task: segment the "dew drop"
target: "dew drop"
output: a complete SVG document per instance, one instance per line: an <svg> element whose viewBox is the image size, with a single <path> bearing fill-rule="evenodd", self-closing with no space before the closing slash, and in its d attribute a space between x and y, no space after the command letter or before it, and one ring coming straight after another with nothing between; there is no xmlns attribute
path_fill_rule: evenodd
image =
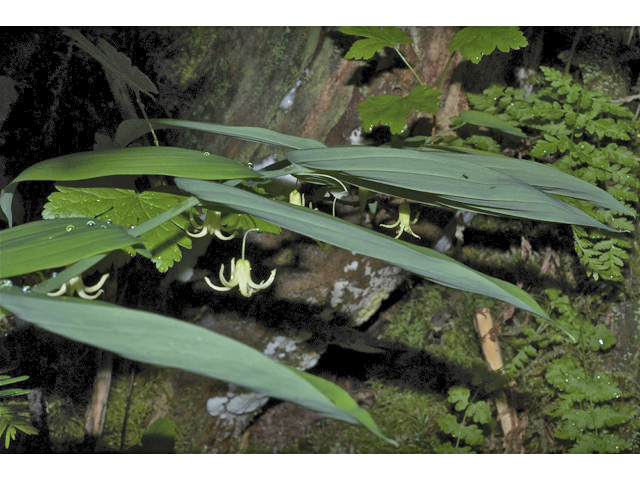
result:
<svg viewBox="0 0 640 480"><path fill-rule="evenodd" d="M132 225L128 228L133 229L136 227L133 225Z"/></svg>
<svg viewBox="0 0 640 480"><path fill-rule="evenodd" d="M58 277L57 276L57 272L53 272L52 274L52 278Z"/></svg>
<svg viewBox="0 0 640 480"><path fill-rule="evenodd" d="M253 169L254 167L253 163L252 162L248 162L247 164L248 168Z"/></svg>
<svg viewBox="0 0 640 480"><path fill-rule="evenodd" d="M105 225L101 225L102 230L103 229L106 229L108 227Z"/></svg>
<svg viewBox="0 0 640 480"><path fill-rule="evenodd" d="M87 224L87 226L92 227L90 226L95 226L95 222L93 221L88 221Z"/></svg>
<svg viewBox="0 0 640 480"><path fill-rule="evenodd" d="M25 286L22 288L22 292L26 294L31 293L30 287L29 286Z"/></svg>
<svg viewBox="0 0 640 480"><path fill-rule="evenodd" d="M8 279L4 279L0 285L0 288L5 288L10 287L13 285L11 280Z"/></svg>
<svg viewBox="0 0 640 480"><path fill-rule="evenodd" d="M602 339L599 339L598 341L600 345L603 345L604 343Z"/></svg>
<svg viewBox="0 0 640 480"><path fill-rule="evenodd" d="M74 229L74 225L69 225L66 227L66 231L69 232L73 230Z"/></svg>
<svg viewBox="0 0 640 480"><path fill-rule="evenodd" d="M112 222L111 220L107 220L106 222L109 226Z"/></svg>

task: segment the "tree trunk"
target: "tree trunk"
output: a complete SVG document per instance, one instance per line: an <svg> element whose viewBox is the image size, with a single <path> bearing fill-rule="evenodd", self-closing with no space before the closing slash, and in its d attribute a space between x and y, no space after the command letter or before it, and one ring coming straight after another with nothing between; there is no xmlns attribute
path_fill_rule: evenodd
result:
<svg viewBox="0 0 640 480"><path fill-rule="evenodd" d="M403 68L394 51L388 50L378 54L370 62L347 60L343 56L357 37L345 35L331 27L228 27L172 30L176 40L156 63L157 73L165 87L160 98L179 118L239 126L265 127L282 133L313 138L330 146L348 144L351 134L361 126L356 109L361 102L370 96L381 94L406 95L419 84L409 69ZM414 44L401 46L401 52L427 85L437 85L449 56L448 45L457 27L411 27L406 30ZM188 132L180 135L180 142L183 147L202 149L246 163L258 161L274 152L273 147L208 134ZM463 59L457 54L444 79L438 127L442 129L449 125L448 119L466 108L466 98L459 83L450 83L455 67ZM426 115L414 112L408 120L414 135L423 123L415 121ZM286 95L293 90L292 103L286 110L281 104Z"/></svg>

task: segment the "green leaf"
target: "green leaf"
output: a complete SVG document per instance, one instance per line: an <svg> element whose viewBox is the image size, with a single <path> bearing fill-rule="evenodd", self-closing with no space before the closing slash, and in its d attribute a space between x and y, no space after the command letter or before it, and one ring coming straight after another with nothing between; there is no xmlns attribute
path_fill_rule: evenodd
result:
<svg viewBox="0 0 640 480"><path fill-rule="evenodd" d="M29 180L68 181L81 180L116 175L165 175L212 180L245 179L260 178L260 174L229 159L214 155L204 155L203 152L173 147L137 147L131 148L85 152L58 157L37 163L23 171L11 184Z"/></svg>
<svg viewBox="0 0 640 480"><path fill-rule="evenodd" d="M442 93L433 87L427 86L421 86L414 89L408 95L403 97L391 95L380 95L368 98L358 106L360 120L363 122L363 127L368 131L372 130L378 123L389 126L392 134L399 134L403 133L407 123L406 118L414 109L428 113L435 114L438 109L438 98Z"/></svg>
<svg viewBox="0 0 640 480"><path fill-rule="evenodd" d="M562 223L594 226L608 230L612 230L580 210L528 184L526 180L507 175L496 169L488 168L480 164L493 158L481 154L476 156L476 161L469 161L473 156L439 149L430 149L426 151L401 150L391 148L359 147L350 146L311 150L286 152L286 157L292 163L339 178L345 182L373 191L426 204L442 206L488 214L510 216ZM548 174L564 178L560 171L556 175L549 169ZM585 184L589 189L593 186Z"/></svg>
<svg viewBox="0 0 640 480"><path fill-rule="evenodd" d="M128 449L126 453L144 453L169 454L175 452L176 432L176 425L174 421L169 418L165 417L157 420L150 425L144 432L141 439L142 446L135 446Z"/></svg>
<svg viewBox="0 0 640 480"><path fill-rule="evenodd" d="M481 401L470 404L467 410L467 417L473 418L473 421L479 424L488 424L492 417L490 408L485 401Z"/></svg>
<svg viewBox="0 0 640 480"><path fill-rule="evenodd" d="M132 190L113 188L79 188L56 186L57 191L49 195L49 202L44 206L43 215L44 219L83 217L97 217L106 222L111 222L126 228L134 227L154 217L184 201L187 197L164 191L146 191L138 193ZM189 249L192 247L192 241L185 231L190 224L189 215L185 212L141 235L147 249L153 254L152 260L160 272L165 272L183 257L179 246ZM133 249L128 248L128 254L134 255Z"/></svg>
<svg viewBox="0 0 640 480"><path fill-rule="evenodd" d="M522 160L460 147L446 148L435 146L423 149L427 151L432 150L450 151L454 159L458 158L505 174L527 183L547 193L584 200L605 208L622 212L635 216L634 212L628 208L602 189L585 181L563 172L556 168L528 160ZM453 152L468 153L469 155L454 156Z"/></svg>
<svg viewBox="0 0 640 480"><path fill-rule="evenodd" d="M454 404L455 411L462 411L466 409L469 403L468 401L469 399L470 393L469 389L462 387L453 387L449 389L449 395L447 399L448 402Z"/></svg>
<svg viewBox="0 0 640 480"><path fill-rule="evenodd" d="M461 113L459 117L466 122L471 124L490 128L522 138L529 138L518 128L514 127L497 116L486 112L468 110Z"/></svg>
<svg viewBox="0 0 640 480"><path fill-rule="evenodd" d="M339 29L342 33L367 37L366 39L357 40L352 46L345 56L346 59L362 59L367 60L373 57L377 51L383 50L385 48L395 48L396 44L409 44L413 41L400 28L395 27L360 26L362 27L342 27Z"/></svg>
<svg viewBox="0 0 640 480"><path fill-rule="evenodd" d="M568 450L569 453L578 454L596 453L607 454L620 453L630 448L630 444L616 435L589 432L581 436L573 447Z"/></svg>
<svg viewBox="0 0 640 480"><path fill-rule="evenodd" d="M274 131L259 127L231 126L202 122L171 119L151 119L150 122L154 129L171 128L183 128L230 136L239 139L281 147L297 149L320 148L326 147L323 143L312 139L282 134ZM119 145L126 146L132 141L150 132L149 124L146 120L138 119L130 119L122 122L117 129L115 140Z"/></svg>
<svg viewBox="0 0 640 480"><path fill-rule="evenodd" d="M518 27L500 26L470 26L464 28L455 34L451 41L449 49L450 52L460 49L460 54L473 63L478 64L483 55L489 55L497 48L503 52L507 52L511 49L517 49L527 46L528 42Z"/></svg>
<svg viewBox="0 0 640 480"><path fill-rule="evenodd" d="M444 433L448 434L465 442L469 445L479 445L482 443L483 437L482 431L474 424L470 426L459 424L455 416L448 414L448 415L436 421Z"/></svg>
<svg viewBox="0 0 640 480"><path fill-rule="evenodd" d="M599 324L595 329L595 331L590 340L589 345L592 351L607 350L616 344L616 339L611 333L609 329L604 326L605 325Z"/></svg>
<svg viewBox="0 0 640 480"><path fill-rule="evenodd" d="M121 249L140 242L140 238L133 237L122 227L91 218L74 218L37 221L0 231L0 278L8 278L36 271L66 266L88 257Z"/></svg>
<svg viewBox="0 0 640 480"><path fill-rule="evenodd" d="M366 417L358 406L350 402L347 406L344 399L347 394L335 385L319 380L310 381L308 376L270 359L259 352L241 343L198 326L148 312L129 309L95 300L91 301L70 297L54 298L36 293L24 294L18 287L4 287L0 299L0 305L22 319L34 323L39 327L70 339L97 347L136 361L180 369L239 385L261 394L293 402L331 418L371 428L372 422L362 423L360 419ZM334 402L338 398L337 403L346 405L347 411ZM394 442L381 435L385 441ZM380 435L379 430L372 433Z"/></svg>
<svg viewBox="0 0 640 480"><path fill-rule="evenodd" d="M149 95L154 94L158 94L158 90L151 80L136 67L131 64L131 60L125 55L117 50L108 42L102 38L98 38L98 45L97 47L78 31L73 29L63 27L62 30L64 34L75 40L74 45L76 45L102 64L104 68L113 73L122 77L129 86L135 91L140 91Z"/></svg>
<svg viewBox="0 0 640 480"><path fill-rule="evenodd" d="M26 169L4 189L0 195L0 206L7 217L10 227L12 223L11 206L14 192L18 183L24 181L44 180L53 181L72 181L116 175L158 175L181 176L213 180L244 179L261 178L260 174L229 159L213 155L205 155L201 152L173 147L138 147L110 150L85 152L63 156L40 162Z"/></svg>
<svg viewBox="0 0 640 480"><path fill-rule="evenodd" d="M8 376L4 375L3 375L1 376L0 377L0 386L3 386L11 384L20 382L28 379L30 377L28 376L24 376L12 378Z"/></svg>
<svg viewBox="0 0 640 480"><path fill-rule="evenodd" d="M440 284L497 298L524 309L549 320L543 309L524 292L515 286L508 283L479 273L433 250L409 244L317 211L261 197L252 193L222 184L191 179L176 179L177 186L205 201L221 204L256 216L287 229L336 246L378 259L415 273Z"/></svg>

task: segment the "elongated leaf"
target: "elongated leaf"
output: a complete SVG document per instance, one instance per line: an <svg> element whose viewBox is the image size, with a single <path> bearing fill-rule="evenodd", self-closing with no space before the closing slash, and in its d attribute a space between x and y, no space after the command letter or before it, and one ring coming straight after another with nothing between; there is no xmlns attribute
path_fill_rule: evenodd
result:
<svg viewBox="0 0 640 480"><path fill-rule="evenodd" d="M66 266L88 257L127 247L142 241L138 238L129 235L124 228L95 219L85 218L51 220L37 221L0 231L0 277L5 278L17 276L36 271Z"/></svg>
<svg viewBox="0 0 640 480"><path fill-rule="evenodd" d="M528 294L512 285L479 273L434 250L416 246L407 243L310 209L264 198L246 191L220 184L192 179L176 179L177 185L182 189L208 202L220 203L261 218L287 229L348 250L385 261L422 276L427 279L450 287L482 294L505 301L549 320L546 314Z"/></svg>
<svg viewBox="0 0 640 480"><path fill-rule="evenodd" d="M523 138L529 138L518 128L514 127L505 121L495 115L485 112L470 110L468 110L461 113L459 117L466 122L475 125L482 126L494 129L516 136Z"/></svg>
<svg viewBox="0 0 640 480"><path fill-rule="evenodd" d="M424 150L437 150L446 156L477 164L513 177L529 184L549 194L560 195L588 201L596 205L613 210L622 212L635 217L635 213L629 209L604 190L598 187L550 166L538 163L534 161L517 159L497 154L460 147L425 146Z"/></svg>
<svg viewBox="0 0 640 480"><path fill-rule="evenodd" d="M149 95L154 94L158 94L158 90L151 80L136 67L131 64L131 60L125 55L117 50L108 42L100 37L98 40L98 46L96 46L77 30L63 27L62 30L64 34L70 37L74 40L76 45L102 64L104 68L117 75L121 76L131 88L137 91L141 91Z"/></svg>
<svg viewBox="0 0 640 480"><path fill-rule="evenodd" d="M138 147L109 150L85 152L63 156L37 163L25 170L4 189L0 195L0 205L11 227L12 223L11 205L16 186L19 182L37 180L60 181L73 181L115 175L157 175L180 176L212 180L245 179L259 178L260 174L229 159L192 150L172 147Z"/></svg>
<svg viewBox="0 0 640 480"><path fill-rule="evenodd" d="M12 378L7 376L3 376L1 377L0 378L0 386L4 387L5 386L13 383L17 383L28 379L30 377L28 376L24 376ZM6 394L6 389L2 391Z"/></svg>
<svg viewBox="0 0 640 480"><path fill-rule="evenodd" d="M148 312L128 309L98 301L88 301L76 298L52 298L37 293L25 294L16 287L0 288L0 305L19 317L49 331L73 340L107 350L136 361L180 369L239 385L259 393L293 402L329 417L355 424L361 424L386 441L396 444L381 433L368 413L353 404L347 393L335 385L309 379L290 368L272 360L255 350L241 343L198 326Z"/></svg>
<svg viewBox="0 0 640 480"><path fill-rule="evenodd" d="M58 157L37 163L22 172L11 184L29 180L70 181L116 175L165 175L212 180L243 179L259 178L260 174L229 159L192 150L173 147L136 147L132 148L85 152Z"/></svg>
<svg viewBox="0 0 640 480"><path fill-rule="evenodd" d="M299 149L321 148L326 147L320 142L312 139L282 134L264 128L243 126L239 127L222 125L204 122L168 119L151 119L150 122L154 129L171 128L184 128L202 131L229 136L249 141L288 148ZM117 130L115 140L119 145L126 146L132 141L150 132L149 125L145 120L137 119L130 119L122 122Z"/></svg>
<svg viewBox="0 0 640 480"><path fill-rule="evenodd" d="M439 151L428 152L371 147L334 147L325 149L286 152L286 157L293 163L324 173L337 176L348 183L371 190L392 195L401 189L405 198L424 203L449 206L473 211L562 223L593 226L607 230L612 230L578 209L567 204L521 180L452 155L441 155Z"/></svg>

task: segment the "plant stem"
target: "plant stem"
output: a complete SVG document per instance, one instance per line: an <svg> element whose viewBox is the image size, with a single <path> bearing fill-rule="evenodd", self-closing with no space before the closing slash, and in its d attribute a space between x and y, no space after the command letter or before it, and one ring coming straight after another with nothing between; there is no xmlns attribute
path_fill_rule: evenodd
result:
<svg viewBox="0 0 640 480"><path fill-rule="evenodd" d="M400 52L397 48L393 47L396 52L414 75L418 81L420 85L420 86L424 86L423 82L409 63Z"/></svg>
<svg viewBox="0 0 640 480"><path fill-rule="evenodd" d="M156 135L151 123L146 113L146 111L141 100L140 95L138 90L135 91L136 96L136 100L140 108L144 118L148 124L154 141L154 145L157 147L159 146L159 142Z"/></svg>

